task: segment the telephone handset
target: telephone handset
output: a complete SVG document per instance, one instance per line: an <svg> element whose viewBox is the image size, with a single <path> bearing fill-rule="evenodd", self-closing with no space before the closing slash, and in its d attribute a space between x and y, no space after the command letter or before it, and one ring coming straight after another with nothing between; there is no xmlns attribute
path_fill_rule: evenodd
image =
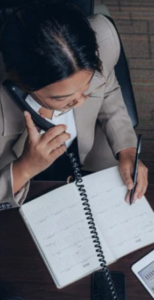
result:
<svg viewBox="0 0 154 300"><path fill-rule="evenodd" d="M23 91L12 82L8 79L3 82L3 85L6 90L10 95L12 99L22 112L23 111L27 111L30 113L35 125L39 127L41 129L45 131L56 125L54 125L43 118L32 109L31 107L25 100L28 94L29 93L27 93Z"/></svg>
<svg viewBox="0 0 154 300"><path fill-rule="evenodd" d="M94 221L89 202L84 185L83 186L83 181L79 165L75 156L73 152L69 153L67 150L67 154L70 160L74 172L75 182L80 194L83 207L88 224L92 239L95 246L96 251L98 259L100 263L101 271L95 272L92 276L92 282L93 280L92 289L92 300L100 299L101 300L125 300L125 297L120 298L121 294L117 295L114 285L112 276L108 269L103 252L99 238ZM7 92L8 92L12 99L22 112L26 110L30 112L32 118L36 126L45 131L49 129L54 126L54 125L49 122L36 113L28 104L25 100L28 94L23 91L8 79L3 82L3 86ZM106 291L104 294L104 286ZM124 297L124 292L123 295Z"/></svg>

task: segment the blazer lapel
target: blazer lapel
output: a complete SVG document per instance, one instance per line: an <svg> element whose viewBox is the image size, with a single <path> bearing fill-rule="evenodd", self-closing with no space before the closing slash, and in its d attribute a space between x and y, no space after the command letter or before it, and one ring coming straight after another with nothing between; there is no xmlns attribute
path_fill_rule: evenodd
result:
<svg viewBox="0 0 154 300"><path fill-rule="evenodd" d="M23 151L26 140L28 135L27 130L26 128L24 131L17 140L13 146L12 149L16 155L18 159L20 157Z"/></svg>
<svg viewBox="0 0 154 300"><path fill-rule="evenodd" d="M1 84L0 91L1 102L2 116L2 125L3 123L2 135L5 137L15 135L21 135L17 139L15 143L12 148L12 149L18 158L22 153L27 135L27 131L25 122L23 114L15 104L12 100L11 98L5 90Z"/></svg>
<svg viewBox="0 0 154 300"><path fill-rule="evenodd" d="M93 145L94 141L95 129L96 122L100 108L102 104L102 101L104 97L104 90L105 84L103 87L98 90L99 91L95 93L93 97L89 97L82 106L74 109L74 114L75 120L78 139L78 147L80 159L81 164L83 164L86 157L88 153L91 149ZM97 72L95 72L95 74L90 85L88 92L89 93L104 82L105 82L105 79Z"/></svg>
<svg viewBox="0 0 154 300"><path fill-rule="evenodd" d="M3 121L2 119L3 126L3 130L2 135L5 136L14 135L23 133L24 130L26 125L25 126L25 121L22 113L19 109L15 104L1 84L0 91L1 103L2 115Z"/></svg>

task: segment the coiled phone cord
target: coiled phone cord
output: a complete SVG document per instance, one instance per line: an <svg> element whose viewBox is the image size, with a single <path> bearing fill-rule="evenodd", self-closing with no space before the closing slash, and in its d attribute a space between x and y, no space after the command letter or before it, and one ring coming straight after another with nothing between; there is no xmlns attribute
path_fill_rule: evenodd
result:
<svg viewBox="0 0 154 300"><path fill-rule="evenodd" d="M94 221L89 202L84 185L83 186L83 181L78 162L73 152L69 153L67 151L67 154L70 160L73 169L75 180L76 186L77 186L80 193L82 204L84 206L85 214L87 217L89 228L92 235L93 243L95 244L94 247L96 248L97 256L99 259L100 264L102 271L103 276L107 284L111 297L112 300L118 300L118 297L115 289L114 284L107 266L106 262L101 245L99 238Z"/></svg>

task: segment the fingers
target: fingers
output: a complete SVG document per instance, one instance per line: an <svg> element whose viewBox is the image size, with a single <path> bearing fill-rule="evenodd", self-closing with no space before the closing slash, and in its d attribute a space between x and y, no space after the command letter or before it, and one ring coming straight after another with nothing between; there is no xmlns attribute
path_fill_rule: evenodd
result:
<svg viewBox="0 0 154 300"><path fill-rule="evenodd" d="M121 167L120 171L124 182L128 189L129 190L131 190L133 187L134 186L131 174L131 170L128 166L128 168L126 167L122 168L124 167Z"/></svg>
<svg viewBox="0 0 154 300"><path fill-rule="evenodd" d="M63 144L69 139L70 139L70 134L66 133L64 133L58 136L48 143L48 145L49 153L54 150L58 148Z"/></svg>
<svg viewBox="0 0 154 300"><path fill-rule="evenodd" d="M50 155L52 159L52 161L54 161L66 151L66 146L65 145L61 145L60 147L52 151L51 151Z"/></svg>
<svg viewBox="0 0 154 300"><path fill-rule="evenodd" d="M125 184L126 184L128 191L128 192L125 199L128 204L130 201L130 192L134 186L132 178L134 166L134 160L132 156L127 154L126 156L121 155L119 163L119 168L120 172ZM144 164L140 161L139 160L138 169L137 182L134 193L133 198L133 203L137 200L135 199L139 199L145 194L148 184L148 170Z"/></svg>
<svg viewBox="0 0 154 300"><path fill-rule="evenodd" d="M46 145L48 143L58 136L64 133L65 133L65 132L67 128L67 126L65 125L58 125L56 126L55 126L51 128L42 135L42 139L44 143L45 142Z"/></svg>
<svg viewBox="0 0 154 300"><path fill-rule="evenodd" d="M137 185L135 189L134 197L133 198L133 202L137 201L135 200L137 199L141 199L142 197L145 193L147 189L148 185L148 169L144 166L142 162L141 161L138 169L137 184Z"/></svg>
<svg viewBox="0 0 154 300"><path fill-rule="evenodd" d="M134 194L133 198L133 202L134 204L137 199L141 199L142 197L145 193L147 189L148 185L148 170L144 164L140 161L139 164L138 170L137 183ZM129 190L126 196L126 199L125 199L128 204L130 200L130 192Z"/></svg>
<svg viewBox="0 0 154 300"><path fill-rule="evenodd" d="M39 132L40 134L41 130L37 125L36 127L38 132Z"/></svg>
<svg viewBox="0 0 154 300"><path fill-rule="evenodd" d="M67 126L65 125L58 125L56 126L55 126L50 129L41 136L44 146L45 146L48 144L49 153L53 150L57 148L65 142L70 138L70 135L67 133L65 133ZM38 139L39 136L40 138L39 132L33 121L29 112L25 111L24 114L28 132L29 138L29 139L34 141ZM53 142L51 146L50 142Z"/></svg>
<svg viewBox="0 0 154 300"><path fill-rule="evenodd" d="M127 194L125 200L128 204L130 201L130 191L128 189Z"/></svg>
<svg viewBox="0 0 154 300"><path fill-rule="evenodd" d="M30 140L33 139L37 139L37 138L39 135L38 131L33 121L29 112L25 111L24 110L25 122L26 120L27 129Z"/></svg>

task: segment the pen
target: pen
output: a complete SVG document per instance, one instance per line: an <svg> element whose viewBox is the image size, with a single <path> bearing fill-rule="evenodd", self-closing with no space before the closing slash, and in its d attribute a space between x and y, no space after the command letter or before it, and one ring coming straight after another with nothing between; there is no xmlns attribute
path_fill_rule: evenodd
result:
<svg viewBox="0 0 154 300"><path fill-rule="evenodd" d="M135 162L133 176L133 181L134 185L133 188L130 193L130 205L132 204L133 200L133 198L136 186L137 181L138 167L139 160L141 149L142 139L142 135L140 134L139 133L138 138L136 153Z"/></svg>

